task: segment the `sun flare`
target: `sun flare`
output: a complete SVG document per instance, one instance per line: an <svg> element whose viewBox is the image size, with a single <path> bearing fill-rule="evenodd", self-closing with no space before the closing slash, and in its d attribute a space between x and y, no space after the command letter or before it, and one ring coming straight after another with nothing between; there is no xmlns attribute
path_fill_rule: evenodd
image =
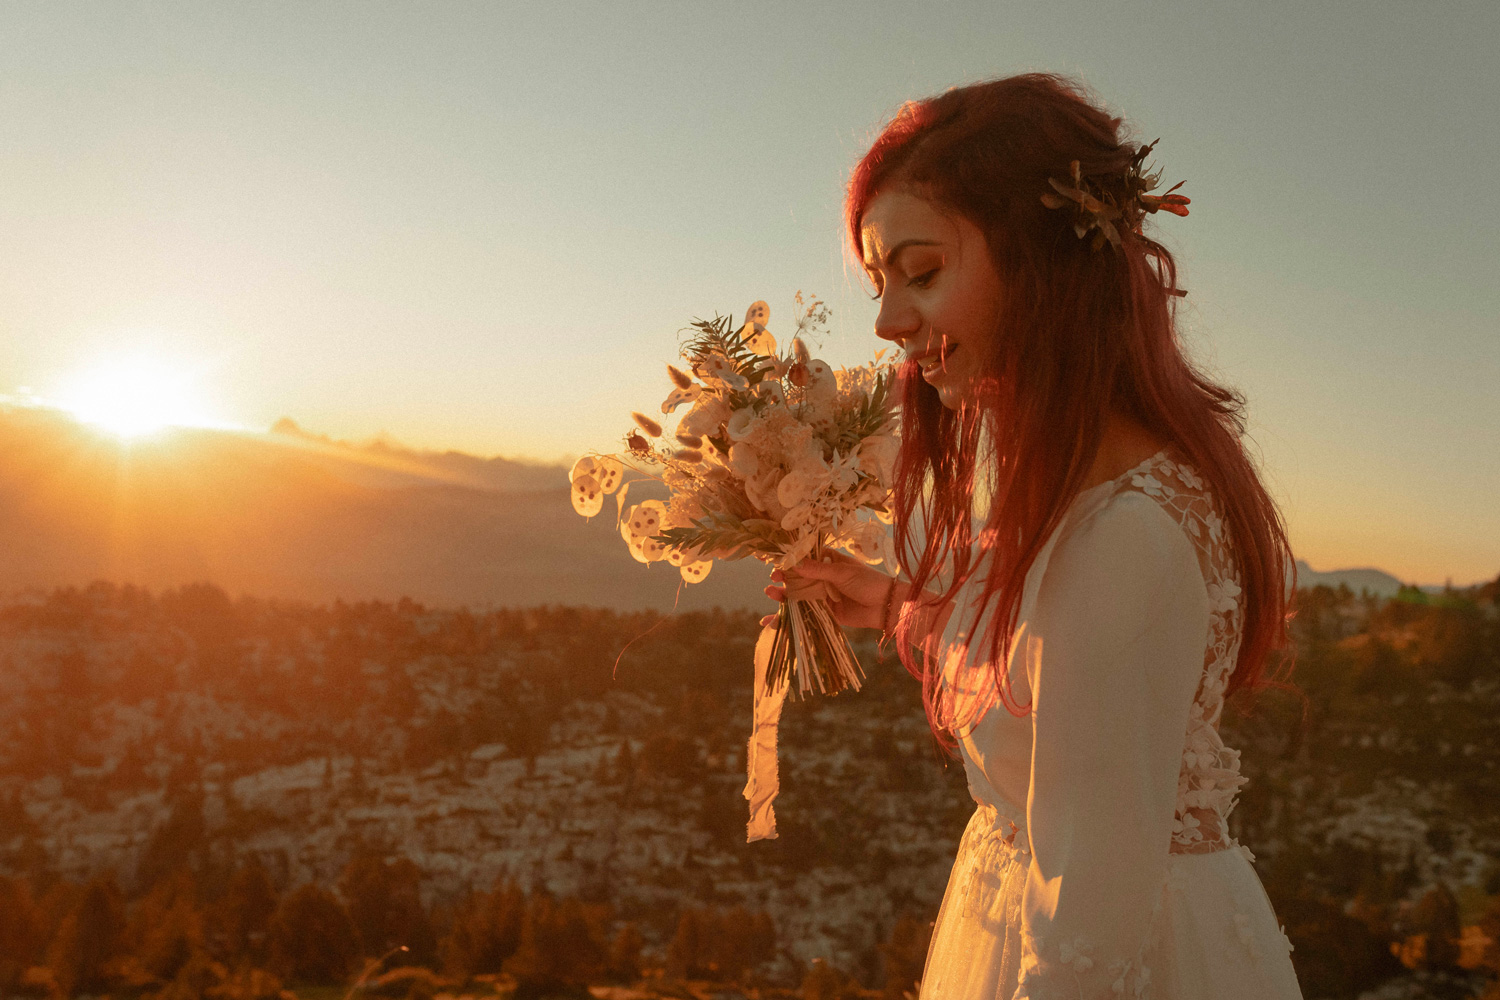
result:
<svg viewBox="0 0 1500 1000"><path fill-rule="evenodd" d="M151 358L125 358L104 363L80 373L65 386L60 402L62 406L80 420L124 437L132 438L152 434L170 426L192 426L208 424L191 374L188 370Z"/></svg>

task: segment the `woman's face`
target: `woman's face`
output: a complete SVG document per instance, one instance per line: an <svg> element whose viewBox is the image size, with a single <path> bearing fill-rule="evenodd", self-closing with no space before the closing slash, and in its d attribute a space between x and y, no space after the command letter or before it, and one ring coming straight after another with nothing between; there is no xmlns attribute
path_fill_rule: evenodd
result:
<svg viewBox="0 0 1500 1000"><path fill-rule="evenodd" d="M982 230L958 214L941 211L930 202L905 191L888 189L877 194L868 204L861 221L862 260L881 305L875 324L876 335L901 346L906 359L918 361L924 379L937 390L943 405L953 410L970 397L995 333L1000 297L1000 281L991 262Z"/></svg>

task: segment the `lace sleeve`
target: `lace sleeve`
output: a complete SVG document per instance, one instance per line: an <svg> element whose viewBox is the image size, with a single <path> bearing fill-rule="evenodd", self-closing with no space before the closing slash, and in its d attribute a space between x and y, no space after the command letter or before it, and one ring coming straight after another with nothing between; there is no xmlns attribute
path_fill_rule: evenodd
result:
<svg viewBox="0 0 1500 1000"><path fill-rule="evenodd" d="M1209 602L1194 548L1178 524L1150 498L1125 491L1060 541L1040 590L1026 665L1033 695L1033 755L1027 813L1032 853L1022 904L1021 980L1013 1000L1077 1000L1149 996L1150 973L1143 960L1166 877L1185 732L1204 657Z"/></svg>

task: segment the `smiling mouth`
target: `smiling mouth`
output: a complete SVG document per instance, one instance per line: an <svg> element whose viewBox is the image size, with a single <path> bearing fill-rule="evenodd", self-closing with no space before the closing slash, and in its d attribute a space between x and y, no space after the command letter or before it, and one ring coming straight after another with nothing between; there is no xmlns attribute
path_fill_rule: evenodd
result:
<svg viewBox="0 0 1500 1000"><path fill-rule="evenodd" d="M927 378L944 370L946 366L946 361L959 349L957 344L947 344L940 350L921 356L916 359L923 376Z"/></svg>

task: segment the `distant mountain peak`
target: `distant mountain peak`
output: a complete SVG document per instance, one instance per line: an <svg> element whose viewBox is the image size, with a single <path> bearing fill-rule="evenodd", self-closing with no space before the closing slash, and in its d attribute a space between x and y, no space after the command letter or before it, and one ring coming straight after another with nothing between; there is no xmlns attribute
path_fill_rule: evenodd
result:
<svg viewBox="0 0 1500 1000"><path fill-rule="evenodd" d="M1322 585L1336 588L1343 584L1356 594L1366 591L1381 597L1392 597L1402 589L1403 583L1400 579L1382 570L1370 567L1343 569L1322 572L1313 570L1306 561L1298 559L1296 563L1299 587L1307 588Z"/></svg>

